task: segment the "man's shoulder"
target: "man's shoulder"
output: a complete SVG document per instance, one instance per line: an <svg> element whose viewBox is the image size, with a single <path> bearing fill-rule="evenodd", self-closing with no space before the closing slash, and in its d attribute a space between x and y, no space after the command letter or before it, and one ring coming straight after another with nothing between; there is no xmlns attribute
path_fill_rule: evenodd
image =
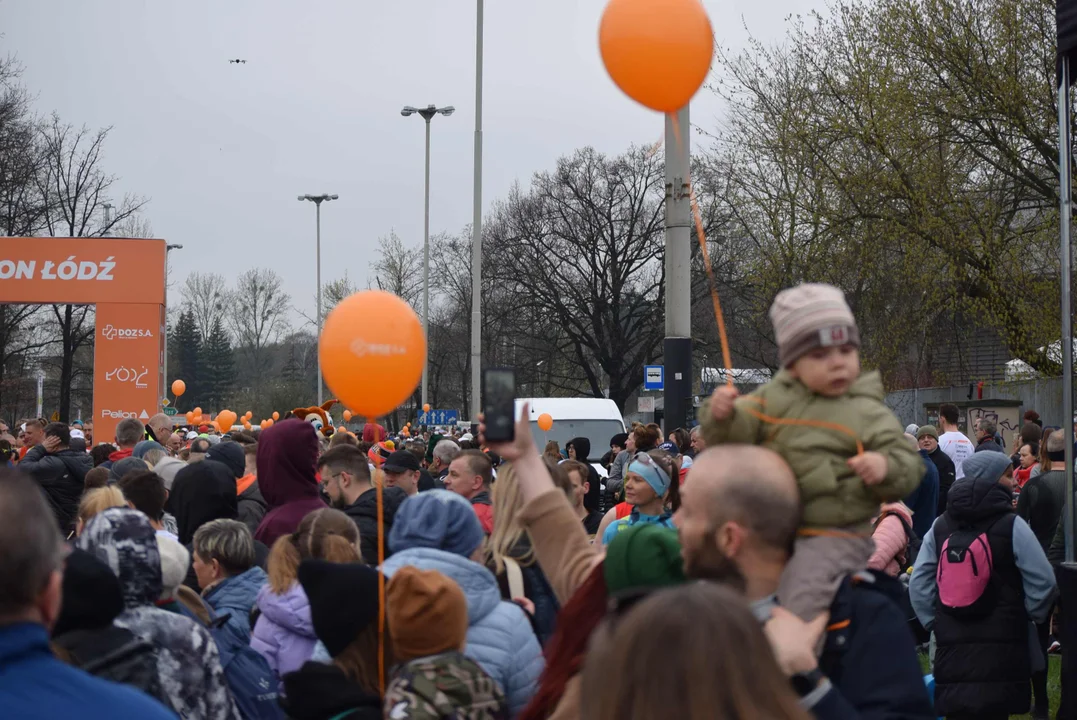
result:
<svg viewBox="0 0 1077 720"><path fill-rule="evenodd" d="M121 717L137 717L152 720L175 717L171 712L150 697L130 687L103 679L50 657L45 660L26 664L21 671L8 674L13 686L21 688L18 696L10 695L0 688L0 700L13 717L43 718L62 717L70 715L93 720ZM64 688L60 691L34 698L32 707L23 707L20 699L27 690L32 690L35 680L46 676L50 678L50 686ZM14 679L20 674L24 676L19 680Z"/></svg>

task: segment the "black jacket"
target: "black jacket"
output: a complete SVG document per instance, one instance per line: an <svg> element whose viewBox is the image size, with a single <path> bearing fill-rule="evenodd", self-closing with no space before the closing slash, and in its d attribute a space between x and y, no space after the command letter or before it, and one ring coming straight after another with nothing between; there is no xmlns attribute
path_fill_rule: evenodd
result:
<svg viewBox="0 0 1077 720"><path fill-rule="evenodd" d="M953 461L940 447L936 447L935 451L929 454L928 458L935 464L939 474L939 492L936 515L941 515L946 508L948 493L956 478L956 467Z"/></svg>
<svg viewBox="0 0 1077 720"><path fill-rule="evenodd" d="M237 498L237 519L245 524L251 530L252 534L257 530L268 509L267 503L259 490L257 479Z"/></svg>
<svg viewBox="0 0 1077 720"><path fill-rule="evenodd" d="M364 563L375 567L378 563L378 547L377 502L376 489L372 488L359 495L355 502L343 510L355 523L359 530L361 551ZM389 557L388 538L396 511L407 498L407 494L402 488L393 487L383 489L383 512L385 547L385 558Z"/></svg>
<svg viewBox="0 0 1077 720"><path fill-rule="evenodd" d="M1023 581L1013 551L1014 514L1010 492L996 481L966 479L952 487L947 512L939 518L933 529L936 554L940 553L946 540L957 528L986 533L992 556L991 580L986 592L991 594L990 601L977 615L958 615L937 601L934 628L937 646L934 669L936 684L935 708L940 715L964 715L976 717L997 713L1017 714L1027 712L1031 701L1030 688L1029 620L1025 609Z"/></svg>
<svg viewBox="0 0 1077 720"><path fill-rule="evenodd" d="M898 581L873 571L865 571L844 579L830 609L827 635L819 668L833 686L809 709L818 720L889 719L926 720L936 718L925 688L912 636L900 611L895 603L901 591Z"/></svg>
<svg viewBox="0 0 1077 720"><path fill-rule="evenodd" d="M69 531L77 514L79 502L83 493L85 476L93 466L92 458L88 453L64 449L52 454L47 454L41 445L31 448L17 467L32 477L40 484L45 493L62 532L66 535Z"/></svg>
<svg viewBox="0 0 1077 720"><path fill-rule="evenodd" d="M70 664L100 678L135 687L170 707L167 695L161 689L156 669L157 653L153 646L137 637L129 630L110 624L101 628L90 630L75 630L53 638L51 643L60 649L61 656Z"/></svg>
<svg viewBox="0 0 1077 720"><path fill-rule="evenodd" d="M1016 508L1017 515L1027 522L1039 541L1045 553L1048 553L1060 523L1065 502L1065 472L1058 470L1052 470L1030 479L1021 490Z"/></svg>
<svg viewBox="0 0 1077 720"><path fill-rule="evenodd" d="M280 705L291 720L382 720L382 699L369 693L352 681L335 665L309 661L299 670L283 675L282 680L285 691L280 700Z"/></svg>
<svg viewBox="0 0 1077 720"><path fill-rule="evenodd" d="M420 476L417 483L417 488L419 492L423 492L434 489L444 489L443 479L444 474L437 479L433 478L426 469L420 469Z"/></svg>

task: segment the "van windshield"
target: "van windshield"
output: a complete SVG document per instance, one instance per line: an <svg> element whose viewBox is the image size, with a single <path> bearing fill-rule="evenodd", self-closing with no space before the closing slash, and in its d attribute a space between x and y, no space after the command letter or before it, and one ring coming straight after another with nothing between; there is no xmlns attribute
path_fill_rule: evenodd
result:
<svg viewBox="0 0 1077 720"><path fill-rule="evenodd" d="M556 441L562 455L566 455L565 444L576 437L586 437L591 441L590 460L597 462L609 451L611 437L624 431L623 425L615 419L577 419L573 420L555 419L554 426L548 433L541 430L536 421L530 422L535 443L540 453L544 450L546 443L550 441Z"/></svg>

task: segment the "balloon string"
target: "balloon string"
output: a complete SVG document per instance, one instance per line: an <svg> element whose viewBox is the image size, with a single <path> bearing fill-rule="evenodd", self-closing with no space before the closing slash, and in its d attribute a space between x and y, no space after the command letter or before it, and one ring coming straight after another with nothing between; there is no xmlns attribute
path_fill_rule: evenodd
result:
<svg viewBox="0 0 1077 720"><path fill-rule="evenodd" d="M720 340L726 373L726 384L730 387L734 387L734 377L731 358L731 351L712 265L706 240L700 211L693 185L689 177L688 182L690 205L706 273ZM863 444L855 431L842 424L810 419L784 418L776 418L746 407L741 407L745 412L763 422L776 425L791 425L812 427L836 431L850 436L856 441L857 455L862 455L864 451ZM684 147L675 114L670 114L670 123L678 148Z"/></svg>
<svg viewBox="0 0 1077 720"><path fill-rule="evenodd" d="M379 600L378 623L378 672L380 693L384 696L385 690L385 630L386 596L385 579L382 568L385 559L384 536L384 525L383 521L384 513L382 478L380 465L375 470L376 497L378 536L378 588Z"/></svg>

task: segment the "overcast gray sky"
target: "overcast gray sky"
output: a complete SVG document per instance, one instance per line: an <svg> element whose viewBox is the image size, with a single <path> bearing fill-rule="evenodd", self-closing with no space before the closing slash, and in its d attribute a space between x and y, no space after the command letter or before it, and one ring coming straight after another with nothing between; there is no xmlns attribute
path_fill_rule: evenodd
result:
<svg viewBox="0 0 1077 720"><path fill-rule="evenodd" d="M407 245L421 247L423 212L423 122L418 116L402 118L402 105L453 104L458 112L432 121L431 232L458 231L471 221L474 108L475 4L472 0L321 0L306 2L278 0L0 0L0 53L14 53L25 66L24 84L37 95L36 108L78 125L114 127L106 148L105 168L120 177L119 189L149 198L145 213L157 236L185 246L172 257L176 280L195 270L219 272L230 281L249 267L270 267L281 275L296 307L313 317L315 274L313 205L296 201L298 194L330 192L341 199L322 207L323 281L347 274L364 287L380 236L395 230ZM662 136L662 118L625 97L608 78L598 53L597 30L605 0L487 0L485 9L483 205L487 208L517 180L526 185L533 172L553 167L557 157L587 144L616 154L632 143L653 143ZM822 8L822 0L704 0L721 45L742 48L749 32L766 42L781 39L787 14ZM721 108L705 90L693 103L693 122L710 127ZM246 58L247 65L229 65L228 58Z"/></svg>

